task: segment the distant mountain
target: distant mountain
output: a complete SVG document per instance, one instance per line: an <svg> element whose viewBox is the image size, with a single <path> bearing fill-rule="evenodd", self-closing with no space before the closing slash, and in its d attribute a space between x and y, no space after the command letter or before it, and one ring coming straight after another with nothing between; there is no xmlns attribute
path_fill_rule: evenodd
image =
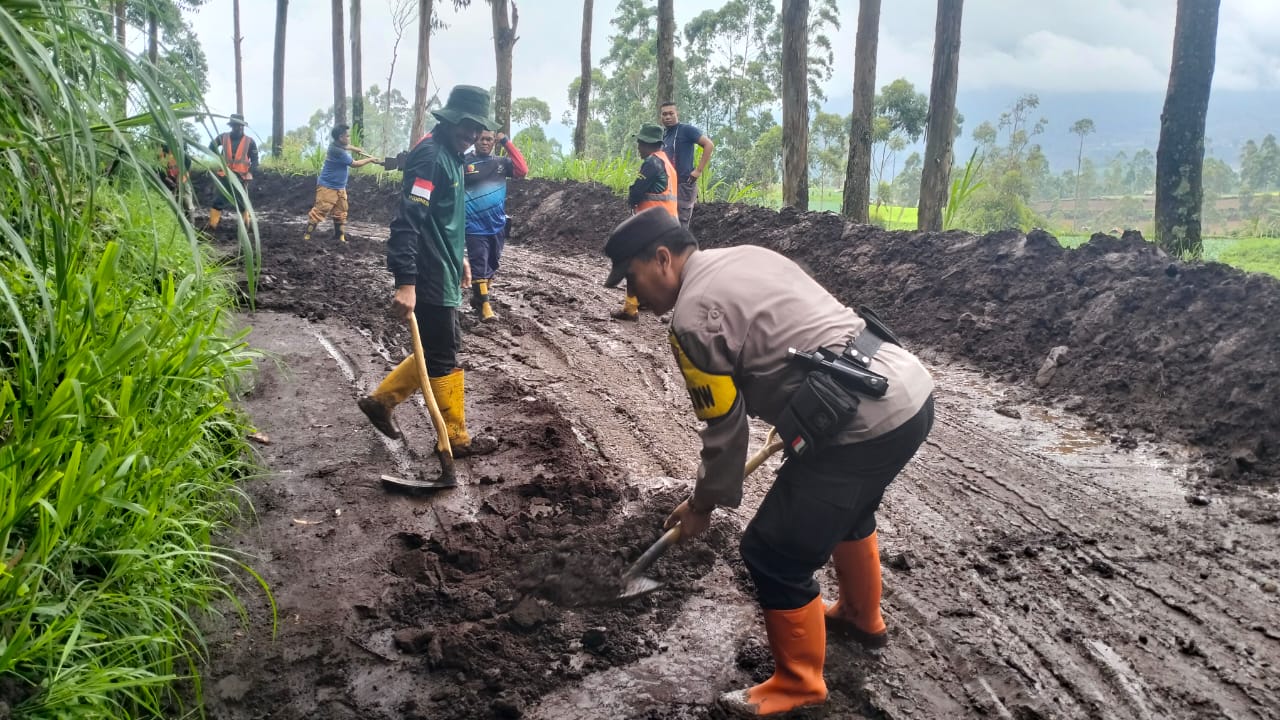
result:
<svg viewBox="0 0 1280 720"><path fill-rule="evenodd" d="M1085 156L1103 164L1121 150L1129 155L1145 147L1154 153L1158 144L1160 116L1165 93L1038 93L1041 105L1033 112L1032 119L1043 117L1049 121L1044 133L1036 138L1048 158L1055 173L1075 166L1079 138L1069 133L1070 125L1082 118L1092 118L1097 131L1085 139ZM1209 143L1209 153L1237 167L1241 148L1248 139L1259 140L1268 133L1280 135L1280 91L1245 91L1215 90L1211 97L1206 133ZM966 91L961 89L956 104L965 119L962 136L957 142L955 154L959 162L965 160L973 149L972 130L984 121L996 122L1002 112L1006 112L1021 93L1011 89ZM850 96L831 98L825 109L829 112L849 113L851 106ZM924 152L922 144L913 150Z"/></svg>

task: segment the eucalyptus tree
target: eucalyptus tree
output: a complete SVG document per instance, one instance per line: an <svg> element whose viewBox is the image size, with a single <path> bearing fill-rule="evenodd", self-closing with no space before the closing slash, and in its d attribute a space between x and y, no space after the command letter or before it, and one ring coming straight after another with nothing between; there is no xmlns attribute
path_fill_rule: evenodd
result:
<svg viewBox="0 0 1280 720"><path fill-rule="evenodd" d="M808 83L808 38L809 0L782 0L782 57L781 61L783 122L783 203L802 211L808 210L808 161L807 157L809 128Z"/></svg>
<svg viewBox="0 0 1280 720"><path fill-rule="evenodd" d="M348 117L347 112L347 105L345 59L344 15L343 0L331 0L331 33L333 84L332 88L333 92L336 121L340 123L346 123Z"/></svg>
<svg viewBox="0 0 1280 720"><path fill-rule="evenodd" d="M850 124L842 210L843 215L858 223L868 223L872 139L879 21L881 4L880 0L861 0L855 42L853 105Z"/></svg>
<svg viewBox="0 0 1280 720"><path fill-rule="evenodd" d="M427 96L429 71L430 36L434 20L434 0L418 0L418 19L417 28L418 44L416 52L417 59L413 111L413 120L409 140L410 146L417 142L425 133L426 116L428 100Z"/></svg>
<svg viewBox="0 0 1280 720"><path fill-rule="evenodd" d="M658 0L658 29L657 48L658 82L656 95L659 103L674 101L675 81L675 57L674 53L675 27L673 0Z"/></svg>
<svg viewBox="0 0 1280 720"><path fill-rule="evenodd" d="M496 70L496 90L493 100L494 115L501 131L509 135L511 130L512 95L513 89L513 52L515 43L519 39L517 33L519 17L515 0L489 0L493 25L493 36Z"/></svg>
<svg viewBox="0 0 1280 720"><path fill-rule="evenodd" d="M1203 198L1202 178L1204 154L1206 117L1215 62L1219 6L1219 0L1178 0L1175 25L1172 62L1166 98L1161 118L1161 128L1157 156L1155 203L1155 240L1173 255L1199 257L1203 251L1201 214Z"/></svg>
<svg viewBox="0 0 1280 720"><path fill-rule="evenodd" d="M581 158L586 154L587 130L592 81L591 49L593 4L593 0L584 0L581 30L580 55L580 74L576 97L576 119L573 138L575 156Z"/></svg>
<svg viewBox="0 0 1280 720"><path fill-rule="evenodd" d="M963 0L938 0L936 17L933 68L929 98L929 117L926 133L926 149L922 174L918 216L918 229L925 231L938 231L942 229L943 209L947 203L953 157L956 110L955 99L957 94Z"/></svg>
<svg viewBox="0 0 1280 720"><path fill-rule="evenodd" d="M1096 129L1094 121L1089 118L1082 118L1073 123L1070 129L1070 133L1079 136L1076 175L1076 184L1074 197L1076 206L1075 217L1073 217L1073 229L1076 223L1076 219L1080 214L1080 206L1081 202L1079 182L1084 142L1087 136L1094 133Z"/></svg>
<svg viewBox="0 0 1280 720"><path fill-rule="evenodd" d="M362 68L361 29L361 0L351 0L350 7L351 82L351 99L352 127L357 137L363 137L364 119Z"/></svg>
<svg viewBox="0 0 1280 720"><path fill-rule="evenodd" d="M276 5L273 69L271 153L273 157L279 157L282 151L284 136L284 77L287 17L289 0L277 0Z"/></svg>

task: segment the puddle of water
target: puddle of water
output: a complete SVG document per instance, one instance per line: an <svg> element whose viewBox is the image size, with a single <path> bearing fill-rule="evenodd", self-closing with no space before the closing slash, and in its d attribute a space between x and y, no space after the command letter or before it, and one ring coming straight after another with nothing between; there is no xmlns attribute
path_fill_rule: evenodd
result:
<svg viewBox="0 0 1280 720"><path fill-rule="evenodd" d="M1142 443L1134 449L1121 448L1112 443L1108 434L1088 427L1085 418L1065 410L1026 402L1009 402L1012 388L964 368L949 365L929 368L943 392L974 400L971 418L982 426L998 432L1016 442L1023 449L1048 458L1074 471L1083 473L1101 483L1131 495L1150 498L1167 507L1184 507L1190 481L1190 451L1187 447L1171 443ZM997 406L1014 406L1022 417L1012 418L994 411Z"/></svg>

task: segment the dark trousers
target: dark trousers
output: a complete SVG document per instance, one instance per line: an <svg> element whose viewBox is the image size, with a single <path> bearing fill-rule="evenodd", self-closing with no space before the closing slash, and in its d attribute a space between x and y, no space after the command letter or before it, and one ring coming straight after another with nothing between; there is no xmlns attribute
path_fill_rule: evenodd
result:
<svg viewBox="0 0 1280 720"><path fill-rule="evenodd" d="M212 208L221 211L234 210L239 213L248 212L248 205L245 198L248 192L248 181L240 180L244 188L243 193L235 187L228 177L215 176L217 184L211 204Z"/></svg>
<svg viewBox="0 0 1280 720"><path fill-rule="evenodd" d="M466 235L466 245L473 280L486 280L491 279L495 276L505 244L506 232L502 232L490 235Z"/></svg>
<svg viewBox="0 0 1280 720"><path fill-rule="evenodd" d="M414 311L418 324L428 373L429 377L440 377L451 374L457 367L457 356L461 343L461 332L457 315L457 308L416 303Z"/></svg>
<svg viewBox="0 0 1280 720"><path fill-rule="evenodd" d="M866 538L876 529L875 513L887 488L923 443L933 425L934 407L932 395L915 415L898 428L866 442L827 448L812 458L786 460L756 514L745 530L739 549L755 584L759 603L765 610L788 610L803 607L821 593L813 574L828 561L838 543Z"/></svg>

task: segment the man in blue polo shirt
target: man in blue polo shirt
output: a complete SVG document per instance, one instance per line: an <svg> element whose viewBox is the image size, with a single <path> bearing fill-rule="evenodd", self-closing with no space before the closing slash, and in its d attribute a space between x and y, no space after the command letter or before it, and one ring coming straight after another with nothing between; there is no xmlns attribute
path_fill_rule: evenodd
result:
<svg viewBox="0 0 1280 720"><path fill-rule="evenodd" d="M307 217L309 221L303 239L309 241L318 224L328 216L333 217L333 237L341 242L346 242L344 228L348 213L347 187L350 169L381 162L373 157L355 161L351 154L352 150L362 152L359 147L350 146L349 126L340 123L331 130L332 141L317 181L315 202Z"/></svg>
<svg viewBox="0 0 1280 720"><path fill-rule="evenodd" d="M715 147L714 143L699 127L679 122L677 107L674 102L666 101L660 107L660 118L664 128L663 149L674 165L678 179L678 211L680 224L687 229L690 223L692 211L697 199L697 180L706 169ZM695 170L694 165L695 145L704 149Z"/></svg>

